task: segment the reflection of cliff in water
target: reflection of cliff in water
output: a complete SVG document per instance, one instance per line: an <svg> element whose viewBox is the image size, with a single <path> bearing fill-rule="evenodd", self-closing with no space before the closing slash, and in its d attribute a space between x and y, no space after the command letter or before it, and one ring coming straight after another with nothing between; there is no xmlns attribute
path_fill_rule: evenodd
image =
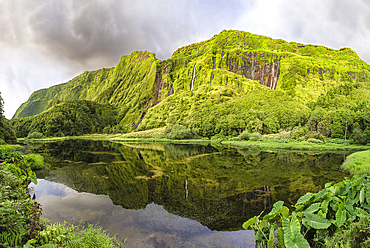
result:
<svg viewBox="0 0 370 248"><path fill-rule="evenodd" d="M344 174L339 171L339 166L342 162L343 154L320 153L311 155L303 153L282 153L264 152L253 150L233 150L207 145L178 145L132 144L128 146L108 142L76 141L45 144L43 150L46 162L50 170L46 179L61 182L80 192L86 192L109 195L113 203L131 209L145 208L146 205L153 202L163 206L168 211L174 214L196 220L213 230L235 230L240 229L243 222L253 216L259 214L263 209L267 213L271 208L273 203L279 200L284 200L289 208L300 196L309 191L315 192L322 188L327 181L342 181Z"/></svg>

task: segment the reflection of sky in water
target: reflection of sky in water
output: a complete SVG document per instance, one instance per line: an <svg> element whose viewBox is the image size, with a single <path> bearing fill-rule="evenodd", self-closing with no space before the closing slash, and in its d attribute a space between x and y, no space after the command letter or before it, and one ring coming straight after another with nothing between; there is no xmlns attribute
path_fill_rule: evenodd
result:
<svg viewBox="0 0 370 248"><path fill-rule="evenodd" d="M114 205L108 196L104 195L96 195L88 193L80 193L62 184L48 181L40 178L37 185L31 184L28 187L33 187L30 191L31 195L36 194L36 199L42 206L44 213L44 217L54 221L63 222L65 221L78 223L83 222L96 224L98 222L103 228L108 229L110 234L116 234L121 241L128 237L125 247L254 247L253 238L253 232L249 231L220 232L210 230L196 221L174 215L166 211L162 206L152 203L147 205L145 209L135 210L125 209L118 205Z"/></svg>

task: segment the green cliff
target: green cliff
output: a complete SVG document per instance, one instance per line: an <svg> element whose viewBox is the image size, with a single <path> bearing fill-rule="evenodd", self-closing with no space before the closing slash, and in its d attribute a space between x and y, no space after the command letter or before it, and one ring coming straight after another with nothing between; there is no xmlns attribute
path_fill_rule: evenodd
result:
<svg viewBox="0 0 370 248"><path fill-rule="evenodd" d="M117 130L125 131L150 129L177 123L199 129L201 135L210 137L217 134L234 135L245 129L267 133L272 133L299 125L304 126L309 124L309 129L320 132L325 136L341 137L343 132L341 116L334 112L333 108L341 107L344 111L349 109L357 116L357 111L368 111L370 66L360 59L356 52L348 48L335 50L320 46L287 42L240 31L223 31L209 40L183 47L174 52L171 58L163 61L156 59L154 54L146 52L135 52L128 56L124 56L115 68L86 72L66 83L38 91L33 93L27 102L21 105L13 117L18 118L36 115L46 110L57 100L88 100L113 105L119 109ZM324 109L322 116L313 118L313 114L319 108ZM351 130L356 127L356 117L349 120ZM360 121L359 126L364 132L368 126ZM334 123L338 119L340 123Z"/></svg>

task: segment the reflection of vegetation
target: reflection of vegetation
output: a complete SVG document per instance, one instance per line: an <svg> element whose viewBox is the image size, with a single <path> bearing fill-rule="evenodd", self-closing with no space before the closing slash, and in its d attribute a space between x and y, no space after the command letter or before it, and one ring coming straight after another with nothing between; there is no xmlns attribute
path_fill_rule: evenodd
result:
<svg viewBox="0 0 370 248"><path fill-rule="evenodd" d="M169 212L196 220L212 229L221 230L239 229L244 221L264 209L269 210L273 202L284 200L288 204L292 204L302 195L308 191L318 191L329 181L340 181L344 175L338 169L343 159L343 154L336 154L320 153L316 154L294 153L277 153L246 149L242 150L228 149L206 145L142 144L133 144L126 146L120 144L98 141L67 140L59 143L46 143L43 150L48 167L56 169L51 172L48 179L59 181L79 191L109 195L113 202L127 208L144 208L147 204L154 202L164 206ZM105 161L106 165L88 165L88 163ZM119 152L120 156L108 154L115 154ZM124 163L115 163L119 161L124 161Z"/></svg>

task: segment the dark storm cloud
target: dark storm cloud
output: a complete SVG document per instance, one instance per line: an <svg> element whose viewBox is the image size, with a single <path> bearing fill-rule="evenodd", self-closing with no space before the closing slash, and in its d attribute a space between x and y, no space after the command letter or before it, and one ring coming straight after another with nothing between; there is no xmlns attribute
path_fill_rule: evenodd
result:
<svg viewBox="0 0 370 248"><path fill-rule="evenodd" d="M145 50L155 53L158 59L166 59L179 47L208 39L224 29L237 29L257 34L298 42L324 45L332 48L351 47L366 61L370 63L370 2L366 0L324 0L232 0L228 1L222 0L0 0L0 91L5 101L5 112L8 118L14 113L16 108L29 97L33 91L67 81L84 71L115 66L122 55L138 50Z"/></svg>
<svg viewBox="0 0 370 248"><path fill-rule="evenodd" d="M0 20L0 42L20 46L31 43L54 58L62 57L81 64L103 64L110 61L113 66L121 55L130 53L134 50L147 50L157 53L158 57L163 58L169 57L176 47L184 42L192 42L200 38L208 38L211 34L221 31L218 25L223 23L226 29L238 13L233 9L238 9L239 1L175 1L163 0L155 1L149 0L103 1L99 0L87 1L55 0L35 0L27 2L19 1L10 1L2 3L1 15L6 12Z"/></svg>

